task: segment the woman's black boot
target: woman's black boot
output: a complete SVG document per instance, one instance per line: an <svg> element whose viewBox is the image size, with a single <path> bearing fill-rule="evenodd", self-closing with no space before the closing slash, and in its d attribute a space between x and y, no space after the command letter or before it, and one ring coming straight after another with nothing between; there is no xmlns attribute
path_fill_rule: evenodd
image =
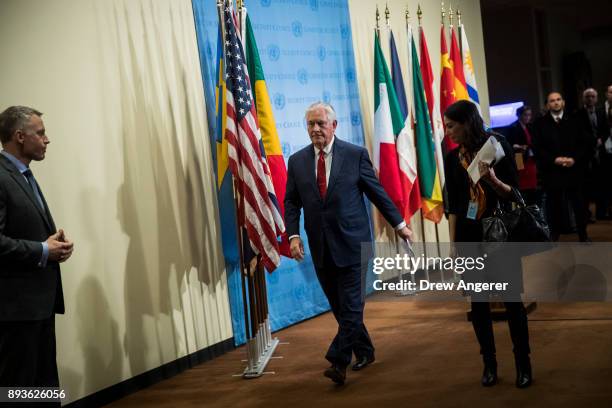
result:
<svg viewBox="0 0 612 408"><path fill-rule="evenodd" d="M532 370L529 355L515 355L516 373L517 371L516 382L516 388L525 388L530 386L532 382Z"/></svg>
<svg viewBox="0 0 612 408"><path fill-rule="evenodd" d="M497 363L495 355L483 356L484 368L481 380L481 384L486 387L492 386L496 384L498 379L497 374Z"/></svg>

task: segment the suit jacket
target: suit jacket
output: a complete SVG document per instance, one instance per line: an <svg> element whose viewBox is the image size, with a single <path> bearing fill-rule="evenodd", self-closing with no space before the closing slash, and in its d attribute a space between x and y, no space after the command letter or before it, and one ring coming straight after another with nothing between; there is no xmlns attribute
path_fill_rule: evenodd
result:
<svg viewBox="0 0 612 408"><path fill-rule="evenodd" d="M304 208L304 223L313 260L316 266L323 267L323 253L325 244L335 264L340 267L358 264L362 261L362 243L370 243L372 239L369 220L364 199L364 193L393 227L398 225L404 220L377 179L366 149L341 140L335 136L332 148L332 162L326 197L322 200L316 182L314 145L310 145L293 154L288 160L288 175L285 199L285 219L288 236L299 235L300 210ZM370 255L364 253L364 259Z"/></svg>
<svg viewBox="0 0 612 408"><path fill-rule="evenodd" d="M46 202L41 194L44 206L43 210L29 184L16 167L4 156L0 154L0 321L39 320L51 317L53 313L64 313L64 305L59 263L49 261L44 268L39 266L42 254L42 243L50 236L57 231Z"/></svg>
<svg viewBox="0 0 612 408"><path fill-rule="evenodd" d="M534 123L533 145L539 174L544 188L578 187L583 183L585 171L591 156L592 138L585 130L580 118L575 115L569 115L566 111L560 122L556 123L550 112L539 118ZM574 158L575 164L571 167L562 167L554 164L554 159L561 156Z"/></svg>
<svg viewBox="0 0 612 408"><path fill-rule="evenodd" d="M597 126L595 127L592 125L589 114L585 108L582 108L577 111L577 115L578 115L582 125L584 126L586 130L590 131L594 139L601 139L603 143L609 137L610 133L607 116L604 107L596 107L595 113L597 120Z"/></svg>

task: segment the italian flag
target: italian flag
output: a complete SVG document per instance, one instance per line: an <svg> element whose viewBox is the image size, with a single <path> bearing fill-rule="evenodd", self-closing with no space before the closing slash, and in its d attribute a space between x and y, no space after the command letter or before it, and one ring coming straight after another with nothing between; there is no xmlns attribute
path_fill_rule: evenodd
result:
<svg viewBox="0 0 612 408"><path fill-rule="evenodd" d="M417 165L415 141L413 131L413 127L412 102L408 103L403 77L393 33L389 30L390 38L391 70L393 83L402 117L404 118L403 127L396 139L396 144L401 181L405 207L402 214L405 220L410 220L413 215L421 208L421 196L417 176ZM411 86L409 86L409 92L411 93Z"/></svg>
<svg viewBox="0 0 612 408"><path fill-rule="evenodd" d="M380 46L378 34L375 34L374 57L374 87L375 101L373 158L374 166L377 172L381 184L396 206L399 212L404 214L404 197L401 180L396 145L396 138L404 128L404 122L387 64Z"/></svg>

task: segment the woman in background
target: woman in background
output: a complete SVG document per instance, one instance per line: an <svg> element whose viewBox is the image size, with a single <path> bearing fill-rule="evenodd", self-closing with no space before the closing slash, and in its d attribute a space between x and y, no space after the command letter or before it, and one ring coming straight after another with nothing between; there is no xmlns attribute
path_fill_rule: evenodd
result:
<svg viewBox="0 0 612 408"><path fill-rule="evenodd" d="M536 204L540 207L540 194L538 189L536 164L532 146L532 138L531 125L533 113L531 107L527 106L522 106L516 110L517 120L509 127L508 138L508 142L512 145L515 155L519 156L516 161L518 169L519 179L519 188L525 201L529 205Z"/></svg>
<svg viewBox="0 0 612 408"><path fill-rule="evenodd" d="M447 185L450 238L451 242L478 243L483 242L483 231L482 220L492 215L498 204L513 197L513 190L517 185L517 172L512 149L506 140L500 135L494 135L504 149L505 157L501 159L492 167L482 162L479 163L480 179L475 185L466 172L476 154L492 134L486 132L481 118L475 105L469 101L461 100L448 107L444 115L447 136L460 146L448 153L445 163L446 187ZM497 383L497 368L496 353L488 293L471 293L472 322L484 361L484 370L481 380L482 386L491 386ZM520 290L515 289L515 296L505 303L515 359L517 373L516 386L520 388L528 387L533 382L529 355L530 351L526 310L522 302L515 300L520 298ZM505 262L514 272L520 274L521 268L520 257L509 257L506 253ZM497 273L498 269L492 259L488 259L485 269L485 278ZM464 245L468 252L474 246ZM462 279L470 279L465 273Z"/></svg>

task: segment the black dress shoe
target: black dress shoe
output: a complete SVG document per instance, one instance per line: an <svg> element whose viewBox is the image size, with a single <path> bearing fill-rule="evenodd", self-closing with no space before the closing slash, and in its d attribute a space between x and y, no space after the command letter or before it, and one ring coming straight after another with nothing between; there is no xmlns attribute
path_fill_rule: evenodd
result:
<svg viewBox="0 0 612 408"><path fill-rule="evenodd" d="M357 359L356 363L352 366L352 370L354 371L358 371L364 368L375 361L375 360L374 356L365 356Z"/></svg>
<svg viewBox="0 0 612 408"><path fill-rule="evenodd" d="M330 378L333 382L337 384L342 385L345 383L346 377L346 367L341 367L334 365L332 365L332 366L325 370L324 372L324 376Z"/></svg>
<svg viewBox="0 0 612 408"><path fill-rule="evenodd" d="M517 369L516 384L516 388L525 388L529 387L532 383L532 371L529 356L522 356L520 357L515 357L516 369Z"/></svg>
<svg viewBox="0 0 612 408"><path fill-rule="evenodd" d="M484 358L484 368L481 380L481 384L486 387L492 386L496 384L498 380L497 373L497 363L495 357L490 358Z"/></svg>

